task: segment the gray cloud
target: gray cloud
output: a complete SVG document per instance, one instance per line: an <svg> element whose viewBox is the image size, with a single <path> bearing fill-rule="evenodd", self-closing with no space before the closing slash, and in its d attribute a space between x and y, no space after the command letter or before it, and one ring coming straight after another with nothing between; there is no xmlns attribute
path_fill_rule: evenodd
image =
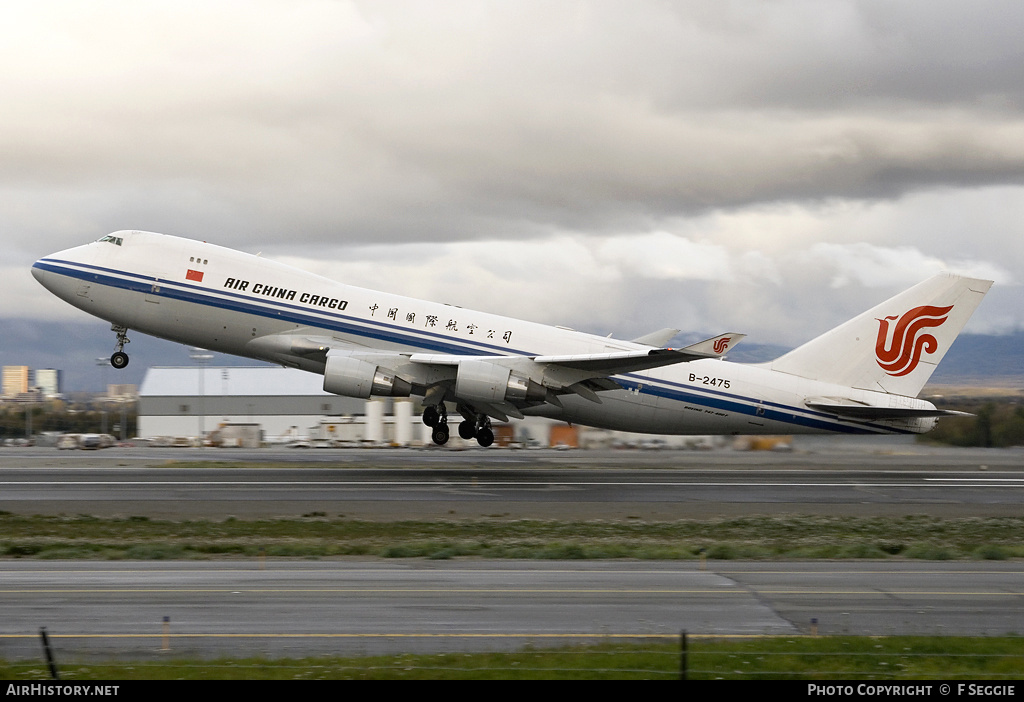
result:
<svg viewBox="0 0 1024 702"><path fill-rule="evenodd" d="M941 266L994 276L1001 281L975 323L989 330L1021 327L1014 299L1024 276L1024 58L1020 44L1024 7L1015 2L686 2L352 2L251 0L137 3L111 0L86 3L49 1L0 8L0 95L0 227L8 246L0 255L5 299L18 301L6 314L71 318L26 275L33 259L119 228L151 229L265 252L366 286L397 279L408 294L624 335L670 324L718 332L723 325L794 343L808 326L824 325Z"/></svg>

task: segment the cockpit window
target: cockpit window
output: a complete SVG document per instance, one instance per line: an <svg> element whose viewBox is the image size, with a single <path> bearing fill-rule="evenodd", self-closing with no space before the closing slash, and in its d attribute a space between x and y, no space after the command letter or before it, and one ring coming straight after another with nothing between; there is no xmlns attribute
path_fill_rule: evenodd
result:
<svg viewBox="0 0 1024 702"><path fill-rule="evenodd" d="M116 237L112 235L108 235L98 240L100 242L106 242L121 246L123 241L121 237Z"/></svg>

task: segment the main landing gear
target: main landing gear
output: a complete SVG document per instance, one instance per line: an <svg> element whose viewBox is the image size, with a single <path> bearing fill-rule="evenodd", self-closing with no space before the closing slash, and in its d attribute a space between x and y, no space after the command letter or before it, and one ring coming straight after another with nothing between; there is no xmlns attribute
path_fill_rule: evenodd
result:
<svg viewBox="0 0 1024 702"><path fill-rule="evenodd" d="M481 447L488 447L493 444L494 437L489 418L483 414L474 415L467 411L462 415L473 417L472 419L466 419L460 423L458 429L460 437L467 440L475 438ZM440 445L446 444L450 436L450 431L448 426L446 409L443 404L437 406L429 405L424 410L422 420L424 424L432 428L431 437L435 444Z"/></svg>
<svg viewBox="0 0 1024 702"><path fill-rule="evenodd" d="M427 426L432 428L431 437L435 444L440 445L444 445L449 440L449 430L447 422L447 412L443 403L437 406L429 406L425 407L422 418L423 423Z"/></svg>
<svg viewBox="0 0 1024 702"><path fill-rule="evenodd" d="M459 433L462 438L467 440L475 438L480 446L486 448L493 444L494 438L493 430L491 429L489 417L483 414L479 414L473 419L467 419L460 423L459 428Z"/></svg>
<svg viewBox="0 0 1024 702"><path fill-rule="evenodd" d="M125 344L130 343L130 339L126 337L127 328L123 326L112 324L110 329L116 333L117 341L117 349L110 359L111 365L116 369L123 369L129 364L129 358L127 354L122 351Z"/></svg>

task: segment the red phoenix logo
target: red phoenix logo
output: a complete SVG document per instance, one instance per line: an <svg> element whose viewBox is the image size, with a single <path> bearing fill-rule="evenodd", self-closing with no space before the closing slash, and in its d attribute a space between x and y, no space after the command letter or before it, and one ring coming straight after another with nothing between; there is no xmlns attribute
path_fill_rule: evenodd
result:
<svg viewBox="0 0 1024 702"><path fill-rule="evenodd" d="M896 377L906 375L914 371L920 362L922 353L935 353L939 344L933 335L921 333L924 329L941 326L947 319L947 315L953 306L946 307L922 306L911 309L901 316L889 316L879 320L879 330L876 343L876 357L879 365L888 375ZM892 331L890 340L890 320L899 320Z"/></svg>
<svg viewBox="0 0 1024 702"><path fill-rule="evenodd" d="M724 337L715 341L713 348L716 354L722 354L728 347L729 342L731 341L731 337Z"/></svg>

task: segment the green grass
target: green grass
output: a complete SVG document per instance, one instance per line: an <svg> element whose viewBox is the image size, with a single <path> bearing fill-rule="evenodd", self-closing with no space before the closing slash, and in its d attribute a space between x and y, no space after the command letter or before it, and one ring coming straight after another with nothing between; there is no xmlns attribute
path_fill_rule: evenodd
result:
<svg viewBox="0 0 1024 702"><path fill-rule="evenodd" d="M394 679L679 679L681 664L679 640L669 639L634 643L610 642L593 645L550 648L529 647L511 653L457 653L355 657L320 657L300 659L238 659L65 663L57 662L62 681L115 681L185 679L197 680ZM1016 680L1024 669L1024 637L781 637L732 640L690 637L688 644L688 679L884 680ZM0 662L0 680L44 680L50 675L42 662Z"/></svg>
<svg viewBox="0 0 1024 702"><path fill-rule="evenodd" d="M104 518L89 516L21 516L0 512L0 558L142 560L236 558L325 558L351 556L394 558L450 558L609 559L682 560L699 558L703 554L712 559L858 559L995 560L1024 557L1024 517L942 519L926 516L888 517L769 516L664 522L624 521L471 520L376 522L327 517L321 514L286 519L158 520L144 517Z"/></svg>

